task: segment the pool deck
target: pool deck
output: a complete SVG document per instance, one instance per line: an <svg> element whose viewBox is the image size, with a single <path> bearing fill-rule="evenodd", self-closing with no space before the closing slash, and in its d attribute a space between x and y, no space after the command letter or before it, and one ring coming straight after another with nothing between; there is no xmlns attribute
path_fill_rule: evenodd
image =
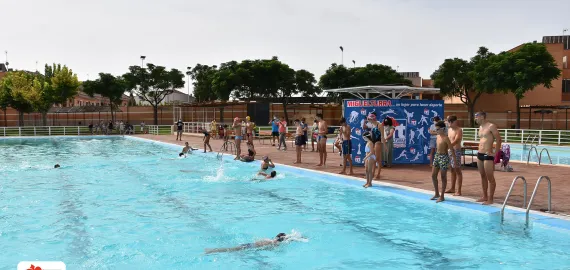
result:
<svg viewBox="0 0 570 270"><path fill-rule="evenodd" d="M550 176L552 183L552 208L554 213L564 216L570 215L570 185L565 185L565 179L570 179L570 166L537 165L511 162L515 172L509 172L495 171L497 186L495 194L495 204L502 204L514 177L521 175L525 177L528 183L527 198L529 201L538 178L543 175ZM303 164L293 164L296 158L294 149L288 141L288 151L279 151L266 140L265 144L261 144L258 140L254 140L255 146L258 158L268 154L275 163L336 174L341 171L341 159L338 152L331 153L331 145L327 146L328 156L326 168L317 167L319 159L318 152L310 152L311 146L307 146L310 151L301 153ZM427 165L395 165L391 168L383 168L380 181L424 190L433 192L433 187L431 179L431 168ZM479 199L482 193L480 176L476 168L466 167L463 172L463 181L462 194L464 198ZM181 145L186 141L196 148L203 149L202 136L185 134L182 141L176 141L176 135L135 135L137 137ZM544 180L538 190L532 209L539 210L548 208L547 195L547 184ZM523 200L522 183L518 182L508 202L508 206L521 207ZM224 141L211 139L210 143L214 151L219 151ZM364 178L364 169L360 167L354 167L355 177ZM448 188L450 184L450 177L448 173ZM247 149L244 142L241 149ZM468 157L466 161L470 162L472 158ZM449 194L449 198L455 198Z"/></svg>

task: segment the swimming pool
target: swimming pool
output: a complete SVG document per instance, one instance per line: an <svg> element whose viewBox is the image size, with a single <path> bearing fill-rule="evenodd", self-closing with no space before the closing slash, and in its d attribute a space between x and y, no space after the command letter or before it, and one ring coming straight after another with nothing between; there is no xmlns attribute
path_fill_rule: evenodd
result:
<svg viewBox="0 0 570 270"><path fill-rule="evenodd" d="M382 268L415 269L461 268L488 269L536 268L551 269L570 267L570 234L566 231L537 225L526 231L521 228L522 218L515 215L507 217L505 226L499 226L498 216L458 206L461 202L436 204L426 199L429 195L389 188L363 189L360 182L283 167L277 168L279 179L264 182L250 181L259 165L227 161L221 163L212 155L197 154L185 159L177 159L178 148L133 138L87 138L9 139L0 140L0 154L3 158L0 168L0 251L0 269L13 269L21 260L62 260L71 269L326 269L365 269ZM229 247L251 242L257 239L274 236L279 232L296 232L308 238L308 242L291 242L274 249L203 255L204 248ZM62 164L62 169L53 169L54 163Z"/></svg>
<svg viewBox="0 0 570 270"><path fill-rule="evenodd" d="M543 145L537 145L536 148L539 156L542 149L546 148L550 154L551 159L553 164L558 165L570 165L570 147L557 146ZM511 150L511 160L515 160L525 162L527 162L530 146L524 146L520 144L510 144ZM548 156L546 150L542 154L541 164L549 164ZM530 156L530 162L538 162L538 158L539 158L533 149Z"/></svg>

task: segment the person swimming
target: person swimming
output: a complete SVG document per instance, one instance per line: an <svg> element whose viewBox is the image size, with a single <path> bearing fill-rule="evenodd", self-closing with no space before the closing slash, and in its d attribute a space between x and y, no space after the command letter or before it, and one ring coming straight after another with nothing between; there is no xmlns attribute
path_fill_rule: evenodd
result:
<svg viewBox="0 0 570 270"><path fill-rule="evenodd" d="M55 168L60 168L60 165L59 164L55 164L54 167Z"/></svg>
<svg viewBox="0 0 570 270"><path fill-rule="evenodd" d="M264 176L265 178L266 179L276 178L274 177L278 174L277 173L276 171L273 171L269 174L263 172L259 172L258 175Z"/></svg>
<svg viewBox="0 0 570 270"><path fill-rule="evenodd" d="M279 233L272 239L265 239L257 241L253 243L249 243L240 245L235 247L225 248L205 249L205 254L217 253L226 252L231 252L240 251L248 249L267 247L274 247L280 245L284 241L289 239L289 236L284 233Z"/></svg>

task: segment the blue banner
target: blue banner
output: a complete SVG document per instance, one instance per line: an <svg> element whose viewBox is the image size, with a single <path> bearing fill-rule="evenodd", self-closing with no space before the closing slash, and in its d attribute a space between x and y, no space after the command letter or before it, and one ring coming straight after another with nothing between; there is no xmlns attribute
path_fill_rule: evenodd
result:
<svg viewBox="0 0 570 270"><path fill-rule="evenodd" d="M383 100L362 99L358 100L344 100L344 115L351 130L352 151L351 153L354 166L364 166L365 149L365 143L361 136L366 130L367 115L376 111L378 121L381 122L387 117L391 117L396 121L394 139L393 164L429 164L429 158L428 156L430 151L429 147L430 135L429 130L433 123L432 118L436 116L443 118L444 112L444 105L442 100L411 100L401 99Z"/></svg>

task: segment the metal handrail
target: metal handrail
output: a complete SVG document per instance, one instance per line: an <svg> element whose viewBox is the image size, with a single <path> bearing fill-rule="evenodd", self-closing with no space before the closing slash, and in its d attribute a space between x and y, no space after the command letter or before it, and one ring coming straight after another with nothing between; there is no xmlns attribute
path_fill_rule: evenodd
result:
<svg viewBox="0 0 570 270"><path fill-rule="evenodd" d="M548 212L551 212L551 181L549 177L547 176L540 176L538 179L533 192L532 194L526 210L526 225L528 228L529 220L529 212L531 207L539 185L542 180L542 179L546 179L548 182Z"/></svg>
<svg viewBox="0 0 570 270"><path fill-rule="evenodd" d="M514 186L518 179L522 179L523 183L524 190L523 199L523 208L525 207L527 199L527 184L526 179L522 176L516 176L512 182L512 183L506 196L503 204L501 210L501 224L503 223L504 219L504 210L506 206L508 200L514 187Z"/></svg>
<svg viewBox="0 0 570 270"><path fill-rule="evenodd" d="M546 151L547 154L551 165L553 164L552 161L551 157L547 148L543 148L540 152L538 164L540 165L541 163L541 159L543 151L547 150Z"/></svg>
<svg viewBox="0 0 570 270"><path fill-rule="evenodd" d="M235 149L235 155L237 155L237 150L236 146L234 142L227 140L229 141L225 141L221 147L220 150L217 155L217 158L220 159L223 157L223 153L226 151L228 151L228 145L230 149L229 151L233 154Z"/></svg>
<svg viewBox="0 0 570 270"><path fill-rule="evenodd" d="M535 150L536 157L539 158L539 155L536 147L535 146L531 146L531 149L530 147L529 152L527 158L527 164L529 164L530 160L530 155L533 149ZM540 160L539 161L540 163Z"/></svg>

